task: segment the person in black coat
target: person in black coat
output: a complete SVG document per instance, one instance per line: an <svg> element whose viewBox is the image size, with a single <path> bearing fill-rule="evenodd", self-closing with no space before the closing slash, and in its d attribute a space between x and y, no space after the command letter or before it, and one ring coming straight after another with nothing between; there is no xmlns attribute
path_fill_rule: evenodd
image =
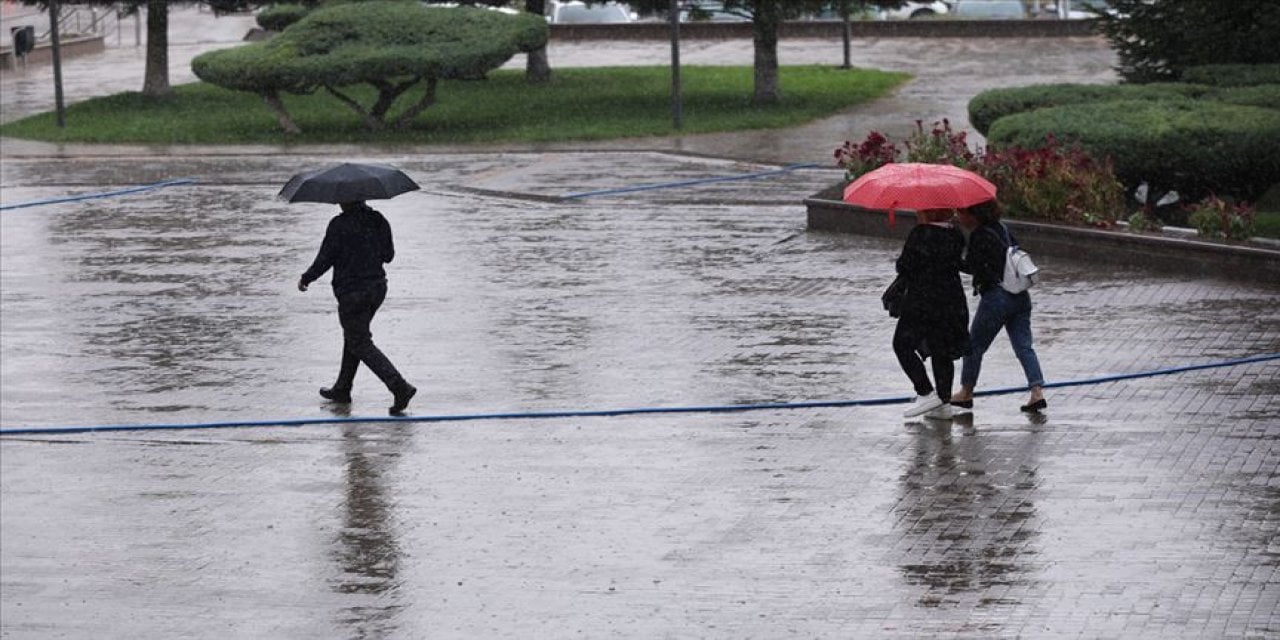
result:
<svg viewBox="0 0 1280 640"><path fill-rule="evenodd" d="M337 403L350 403L354 377L361 361L374 372L393 394L393 404L388 411L393 415L400 415L416 392L416 388L407 382L380 349L373 343L370 325L387 294L387 280L383 264L392 262L395 254L393 238L389 224L381 214L362 202L341 203L342 213L331 219L317 256L298 281L298 290L305 292L309 285L331 268L333 269L332 288L338 303L338 314L344 337L343 353L337 380L332 387L320 389L320 396Z"/></svg>
<svg viewBox="0 0 1280 640"><path fill-rule="evenodd" d="M958 212L958 222L969 231L965 260L961 268L972 275L975 294L981 298L973 319L971 352L963 359L960 391L954 394L953 405L963 408L973 407L973 392L978 380L984 355L1001 329L1005 329L1015 354L1021 365L1030 391L1029 401L1020 408L1026 412L1038 412L1048 407L1043 392L1044 379L1034 346L1030 321L1032 304L1029 292L1009 293L1002 286L1008 246L1017 246L1016 238L1000 220L1000 210L995 201L989 201Z"/></svg>
<svg viewBox="0 0 1280 640"><path fill-rule="evenodd" d="M906 293L893 341L893 347L901 367L913 384L918 397L903 417L925 416L939 418L951 418L950 394L954 375L954 361L969 353L968 312L964 290L959 274L964 244L963 234L949 223L952 210L926 210L917 213L918 223L911 231L896 264L896 271L907 280ZM924 358L931 360L935 384L931 383L923 363Z"/></svg>

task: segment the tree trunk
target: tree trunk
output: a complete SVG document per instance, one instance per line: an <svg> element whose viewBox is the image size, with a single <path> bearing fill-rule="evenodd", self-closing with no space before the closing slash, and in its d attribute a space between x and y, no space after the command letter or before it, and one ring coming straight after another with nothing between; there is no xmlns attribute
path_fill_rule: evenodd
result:
<svg viewBox="0 0 1280 640"><path fill-rule="evenodd" d="M147 16L147 36L143 94L150 96L163 96L171 93L168 64L168 0L147 0L146 6Z"/></svg>
<svg viewBox="0 0 1280 640"><path fill-rule="evenodd" d="M778 31L781 20L780 0L764 0L756 2L753 22L754 58L754 87L753 104L762 105L776 104L781 100L778 78L778 57L777 53Z"/></svg>
<svg viewBox="0 0 1280 640"><path fill-rule="evenodd" d="M548 59L546 47L544 46L536 50L527 53L526 76L527 82L537 84L550 82L552 74ZM525 5L526 11L538 15L545 15L546 4L544 0L526 0Z"/></svg>
<svg viewBox="0 0 1280 640"><path fill-rule="evenodd" d="M276 116L279 124L286 133L293 134L300 134L301 130L292 119L284 106L277 93L273 91L269 91L262 94L264 101L269 108Z"/></svg>
<svg viewBox="0 0 1280 640"><path fill-rule="evenodd" d="M417 103L405 110L395 121L393 126L397 129L404 129L409 127L414 119L423 111L431 106L435 103L438 80L435 77L427 78L427 83L426 90L422 99Z"/></svg>

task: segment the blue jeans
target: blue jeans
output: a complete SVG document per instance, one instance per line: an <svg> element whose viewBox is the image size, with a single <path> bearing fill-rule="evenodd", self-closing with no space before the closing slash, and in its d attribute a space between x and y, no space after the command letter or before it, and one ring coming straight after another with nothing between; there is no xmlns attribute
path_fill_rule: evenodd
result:
<svg viewBox="0 0 1280 640"><path fill-rule="evenodd" d="M970 388L975 387L980 373L982 358L1002 327L1006 330L1014 351L1024 371L1028 386L1041 386L1044 382L1037 356L1034 350L1030 320L1032 306L1030 296L1027 292L1012 294L996 285L983 293L971 324L971 352L963 359L961 379L961 384Z"/></svg>

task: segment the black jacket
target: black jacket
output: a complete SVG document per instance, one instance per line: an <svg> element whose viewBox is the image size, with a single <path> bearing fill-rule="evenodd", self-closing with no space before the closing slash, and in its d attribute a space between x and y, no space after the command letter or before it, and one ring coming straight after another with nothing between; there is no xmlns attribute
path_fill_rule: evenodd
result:
<svg viewBox="0 0 1280 640"><path fill-rule="evenodd" d="M382 265L394 259L394 245L390 227L383 215L366 205L358 209L343 213L331 219L325 237L315 260L302 276L302 280L306 285L312 283L332 267L334 271L332 285L335 296L386 283L386 275Z"/></svg>
<svg viewBox="0 0 1280 640"><path fill-rule="evenodd" d="M917 342L916 348L922 355L939 354L954 359L967 354L969 347L968 310L959 270L964 244L963 234L953 227L919 223L910 233L896 264L896 271L907 279L907 291L899 320L899 328Z"/></svg>
<svg viewBox="0 0 1280 640"><path fill-rule="evenodd" d="M972 275L975 292L979 294L999 285L1003 278L1007 249L1004 239L1005 227L998 222L990 222L977 227L970 233L961 270ZM1016 245L1016 241L1011 231L1008 238Z"/></svg>

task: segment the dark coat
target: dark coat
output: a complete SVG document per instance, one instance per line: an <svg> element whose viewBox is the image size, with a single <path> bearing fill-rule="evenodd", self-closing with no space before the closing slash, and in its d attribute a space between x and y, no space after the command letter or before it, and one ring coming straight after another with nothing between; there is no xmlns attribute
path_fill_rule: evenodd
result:
<svg viewBox="0 0 1280 640"><path fill-rule="evenodd" d="M999 285L1003 279L1007 249L1004 238L1007 229L998 222L989 222L981 225L970 232L964 258L960 266L961 271L972 274L975 292L981 294ZM1018 244L1011 231L1008 231L1010 242Z"/></svg>
<svg viewBox="0 0 1280 640"><path fill-rule="evenodd" d="M309 285L332 267L334 271L332 285L335 296L340 297L344 294L386 284L386 275L382 264L391 262L395 254L391 229L385 218L377 211L364 205L332 218L317 256L312 264L302 276L302 282Z"/></svg>
<svg viewBox="0 0 1280 640"><path fill-rule="evenodd" d="M899 330L908 332L917 342L917 350L924 358L937 353L956 360L969 352L968 309L963 286L960 277L960 265L965 245L964 235L951 225L920 224L913 228L896 263L897 272L907 278L907 291L899 321Z"/></svg>

